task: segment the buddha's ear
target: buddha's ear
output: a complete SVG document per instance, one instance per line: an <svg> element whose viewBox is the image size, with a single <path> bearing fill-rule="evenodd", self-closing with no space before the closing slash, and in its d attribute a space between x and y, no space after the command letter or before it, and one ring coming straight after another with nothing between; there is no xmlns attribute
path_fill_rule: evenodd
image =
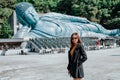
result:
<svg viewBox="0 0 120 80"><path fill-rule="evenodd" d="M17 19L19 23L20 22L23 26L27 26L30 27L30 26L27 21L25 21L22 17L17 15Z"/></svg>

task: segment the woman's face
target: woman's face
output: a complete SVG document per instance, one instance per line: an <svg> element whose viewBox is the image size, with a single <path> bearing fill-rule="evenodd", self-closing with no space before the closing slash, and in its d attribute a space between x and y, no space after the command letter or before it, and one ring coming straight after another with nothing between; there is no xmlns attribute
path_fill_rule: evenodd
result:
<svg viewBox="0 0 120 80"><path fill-rule="evenodd" d="M77 44L78 42L78 36L77 35L73 35L72 38L72 40L73 44Z"/></svg>

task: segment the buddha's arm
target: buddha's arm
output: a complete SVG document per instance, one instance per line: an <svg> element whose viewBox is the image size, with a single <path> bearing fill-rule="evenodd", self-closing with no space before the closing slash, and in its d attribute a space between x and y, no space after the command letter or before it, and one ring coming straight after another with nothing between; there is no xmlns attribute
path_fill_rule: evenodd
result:
<svg viewBox="0 0 120 80"><path fill-rule="evenodd" d="M48 13L40 17L42 18L46 17L44 18L52 18L53 19L66 21L73 22L78 22L85 23L89 23L89 22L86 18L82 18L68 15L57 13L55 13L51 12L53 13Z"/></svg>
<svg viewBox="0 0 120 80"><path fill-rule="evenodd" d="M30 29L31 28L26 27L28 26L23 26L22 29L21 27L19 31L18 29L18 32L12 37L15 38L24 38L24 35L28 33Z"/></svg>

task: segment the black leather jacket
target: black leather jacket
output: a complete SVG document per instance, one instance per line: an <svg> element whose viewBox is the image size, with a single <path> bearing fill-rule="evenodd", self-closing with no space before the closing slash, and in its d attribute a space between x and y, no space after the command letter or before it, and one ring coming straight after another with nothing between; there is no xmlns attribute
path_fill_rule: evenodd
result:
<svg viewBox="0 0 120 80"><path fill-rule="evenodd" d="M70 54L70 50L72 49L69 50L68 55L68 64L67 68L70 72L71 75L75 78L80 78L84 77L84 75L82 63L86 61L87 59L87 55L84 49L84 46L80 43L79 43L74 51L74 53L72 57ZM78 75L78 73L79 73L79 74Z"/></svg>

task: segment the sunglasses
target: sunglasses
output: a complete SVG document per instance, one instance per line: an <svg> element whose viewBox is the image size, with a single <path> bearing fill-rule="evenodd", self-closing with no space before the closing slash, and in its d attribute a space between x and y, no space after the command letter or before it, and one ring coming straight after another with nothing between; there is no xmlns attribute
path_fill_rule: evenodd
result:
<svg viewBox="0 0 120 80"><path fill-rule="evenodd" d="M76 37L72 37L72 39L79 39Z"/></svg>

